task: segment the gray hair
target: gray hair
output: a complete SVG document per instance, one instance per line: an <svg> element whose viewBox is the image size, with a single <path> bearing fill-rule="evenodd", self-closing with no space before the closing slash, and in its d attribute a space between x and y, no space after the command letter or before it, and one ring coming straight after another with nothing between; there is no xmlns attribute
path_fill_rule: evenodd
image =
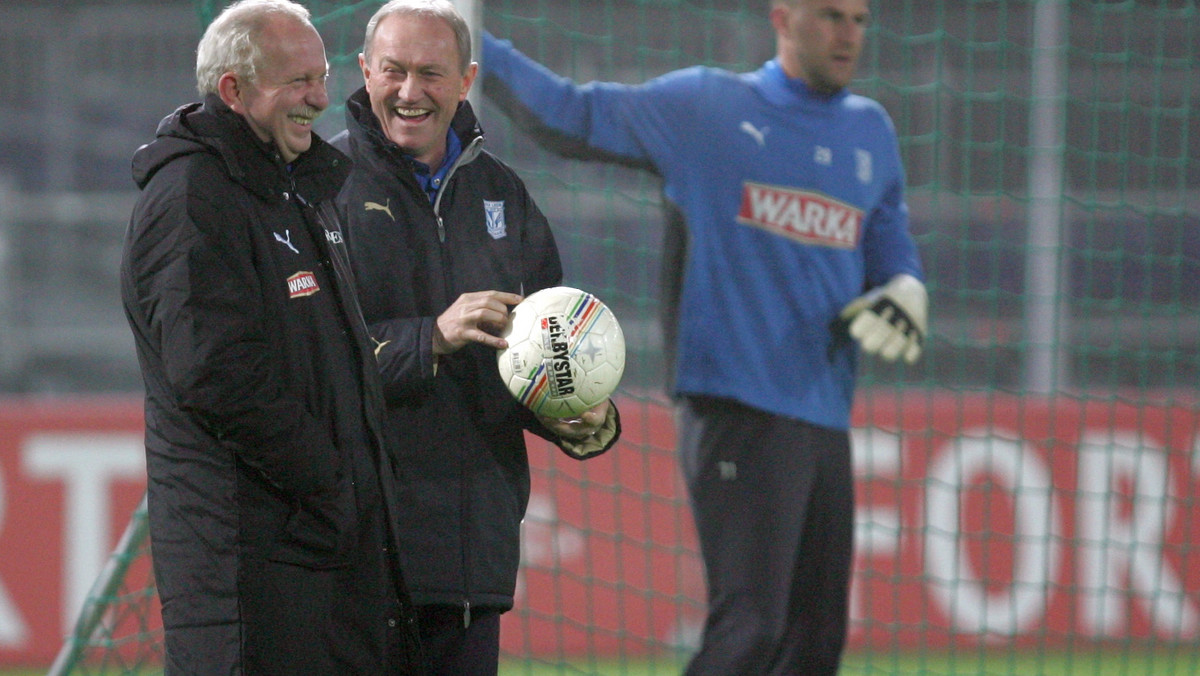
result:
<svg viewBox="0 0 1200 676"><path fill-rule="evenodd" d="M219 80L227 72L234 72L240 77L253 81L262 58L259 39L270 18L280 16L290 17L307 26L311 26L310 13L307 8L290 0L238 0L224 9L221 13L207 28L198 45L196 68L197 89L202 96L217 93Z"/></svg>
<svg viewBox="0 0 1200 676"><path fill-rule="evenodd" d="M469 28L464 18L449 0L390 0L373 15L367 24L363 50L364 59L370 64L371 49L378 24L385 18L392 15L417 16L440 18L450 25L455 35L460 59L460 69L465 74L471 63L471 38Z"/></svg>

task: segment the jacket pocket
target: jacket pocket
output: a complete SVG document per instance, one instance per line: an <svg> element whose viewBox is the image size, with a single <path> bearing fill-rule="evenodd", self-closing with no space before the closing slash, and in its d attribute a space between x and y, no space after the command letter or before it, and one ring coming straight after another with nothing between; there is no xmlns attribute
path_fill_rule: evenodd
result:
<svg viewBox="0 0 1200 676"><path fill-rule="evenodd" d="M352 545L357 536L357 518L354 496L347 481L341 480L335 494L310 497L293 505L292 511L268 556L269 560L317 569L328 569L348 567L351 563L350 556Z"/></svg>

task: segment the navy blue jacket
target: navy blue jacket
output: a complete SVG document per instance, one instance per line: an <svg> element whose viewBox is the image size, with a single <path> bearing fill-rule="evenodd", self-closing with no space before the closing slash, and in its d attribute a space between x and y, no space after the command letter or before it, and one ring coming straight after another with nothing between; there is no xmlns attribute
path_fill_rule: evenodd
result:
<svg viewBox="0 0 1200 676"><path fill-rule="evenodd" d="M347 133L332 140L353 158L354 168L338 199L361 305L374 339L387 398L389 438L401 468L400 498L406 509L400 514L403 565L414 603L511 609L520 559L519 530L530 495L530 476L524 431L557 441L507 390L499 377L496 350L475 343L440 358L435 376L432 333L437 317L463 293L494 290L525 294L562 283L562 270L554 237L547 221L514 171L482 148L483 135L468 103L462 103L451 125L464 149L432 202L415 179L413 161L384 136L363 88L347 102Z"/></svg>

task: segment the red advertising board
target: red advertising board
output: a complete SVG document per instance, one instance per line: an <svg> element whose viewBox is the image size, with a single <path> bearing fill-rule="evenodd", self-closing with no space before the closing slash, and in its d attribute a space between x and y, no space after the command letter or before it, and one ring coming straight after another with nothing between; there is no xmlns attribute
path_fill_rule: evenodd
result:
<svg viewBox="0 0 1200 676"><path fill-rule="evenodd" d="M139 400L51 400L39 401L0 399L0 666L45 666L51 662L76 618L77 611L144 492L145 481L142 408Z"/></svg>
<svg viewBox="0 0 1200 676"><path fill-rule="evenodd" d="M940 646L958 642L1044 645L1053 648L1096 641L1192 642L1200 635L1200 555L1192 547L1200 522L1195 460L1200 412L1194 400L1164 399L1163 403L1114 397L1042 397L882 394L867 398L856 413L858 486L855 639L859 644Z"/></svg>
<svg viewBox="0 0 1200 676"><path fill-rule="evenodd" d="M990 645L1059 647L1118 641L1184 643L1200 639L1200 554L1193 545L1200 530L1200 500L1197 494L1200 412L1193 400L1132 401L1114 397L1022 397L994 394L880 391L861 393L854 419L856 490L856 560L852 594L851 647L884 649ZM513 651L632 654L696 642L703 618L704 587L685 495L674 468L672 416L663 406L624 404L625 445L585 464L562 459L545 443L535 456L534 499L525 528L526 565L518 611L505 617L505 647Z"/></svg>
<svg viewBox="0 0 1200 676"><path fill-rule="evenodd" d="M1200 528L1200 498L1197 494L1199 410L1193 402L1059 396L1047 399L981 393L864 392L855 413L856 559L852 605L852 645L886 648L992 644L1057 646L1131 639L1185 643L1200 640L1200 555L1192 545ZM504 616L504 650L515 655L638 654L695 643L703 617L704 585L686 498L675 466L672 412L662 402L621 401L624 441L608 455L578 463L532 437L533 494L524 527L517 610ZM1 401L0 406L0 666L44 666L53 659L102 563L121 534L144 489L141 406L138 401Z"/></svg>

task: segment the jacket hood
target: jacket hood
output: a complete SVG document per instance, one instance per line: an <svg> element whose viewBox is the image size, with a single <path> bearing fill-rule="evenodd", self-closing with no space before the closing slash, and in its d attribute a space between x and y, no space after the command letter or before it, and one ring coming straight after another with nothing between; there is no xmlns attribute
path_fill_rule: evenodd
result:
<svg viewBox="0 0 1200 676"><path fill-rule="evenodd" d="M132 162L133 181L142 190L160 169L176 159L198 153L208 153L220 157L230 178L266 200L278 198L290 185L287 171L274 146L258 138L241 115L234 112L215 95L207 95L203 101L182 105L159 123L154 140L135 151ZM305 195L315 200L328 198L336 193L349 171L349 159L314 134L312 146L293 163L292 175L297 183L305 182Z"/></svg>
<svg viewBox="0 0 1200 676"><path fill-rule="evenodd" d="M181 106L160 121L155 134L155 140L140 147L134 153L132 163L133 180L139 189L143 189L157 171L174 159L199 152L209 152L215 150L220 139L203 137L192 130L188 119L203 109L203 104L196 102Z"/></svg>

